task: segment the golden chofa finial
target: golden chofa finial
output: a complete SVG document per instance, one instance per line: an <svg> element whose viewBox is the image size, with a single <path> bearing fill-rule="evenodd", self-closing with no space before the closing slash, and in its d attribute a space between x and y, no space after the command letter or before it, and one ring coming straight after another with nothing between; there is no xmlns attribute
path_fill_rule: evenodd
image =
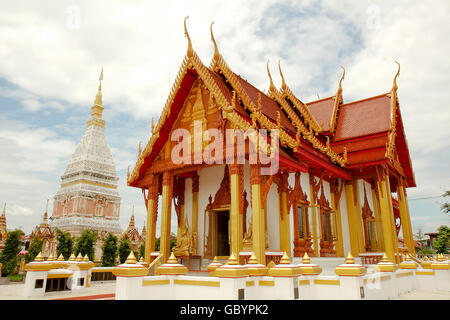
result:
<svg viewBox="0 0 450 320"><path fill-rule="evenodd" d="M187 55L190 59L193 55L193 49L191 40L189 35L187 31L186 22L186 21L189 17L190 16L186 16L184 20L184 23L185 35L188 39L188 46Z"/></svg>
<svg viewBox="0 0 450 320"><path fill-rule="evenodd" d="M286 90L287 86L283 75L282 70L281 72L280 60L278 62L279 70L282 80L282 90Z"/></svg>
<svg viewBox="0 0 450 320"><path fill-rule="evenodd" d="M155 132L154 119L152 116L151 125L151 132L153 136Z"/></svg>
<svg viewBox="0 0 450 320"><path fill-rule="evenodd" d="M397 84L396 80L400 73L400 63L397 61L394 62L398 65L398 70L394 78L392 91L396 91L398 87Z"/></svg>
<svg viewBox="0 0 450 320"><path fill-rule="evenodd" d="M269 59L267 62L267 69L268 75L270 79L270 83L269 92L271 92L275 91L275 87L273 83L273 82L269 69Z"/></svg>
<svg viewBox="0 0 450 320"><path fill-rule="evenodd" d="M214 44L214 55L213 57L214 61L218 61L220 55L217 44L214 37L212 27L214 23L214 21L213 20L210 27L211 39Z"/></svg>
<svg viewBox="0 0 450 320"><path fill-rule="evenodd" d="M345 72L346 72L344 67L342 66L340 67L343 69L343 73L339 81L338 92L341 93L342 91L342 82L345 76Z"/></svg>

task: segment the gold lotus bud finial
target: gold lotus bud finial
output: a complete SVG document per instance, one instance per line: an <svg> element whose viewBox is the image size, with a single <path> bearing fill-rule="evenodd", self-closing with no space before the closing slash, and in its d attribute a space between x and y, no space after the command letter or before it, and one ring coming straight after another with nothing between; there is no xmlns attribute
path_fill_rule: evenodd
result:
<svg viewBox="0 0 450 320"><path fill-rule="evenodd" d="M302 264L310 264L311 261L309 256L308 255L306 251L305 252L305 253L302 260Z"/></svg>
<svg viewBox="0 0 450 320"><path fill-rule="evenodd" d="M345 263L348 264L354 264L355 262L354 258L351 253L352 252L349 252L345 260Z"/></svg>
<svg viewBox="0 0 450 320"><path fill-rule="evenodd" d="M269 92L271 92L275 91L275 86L274 86L272 78L270 73L269 66L269 61L271 60L268 60L267 63L267 69L268 75L270 79L270 83Z"/></svg>
<svg viewBox="0 0 450 320"><path fill-rule="evenodd" d="M73 252L69 258L69 261L76 261L76 258Z"/></svg>
<svg viewBox="0 0 450 320"><path fill-rule="evenodd" d="M407 253L405 257L405 261L411 261L411 259L409 253Z"/></svg>
<svg viewBox="0 0 450 320"><path fill-rule="evenodd" d="M173 252L172 252L168 260L167 261L168 264L176 264L178 263L178 259L176 257Z"/></svg>
<svg viewBox="0 0 450 320"><path fill-rule="evenodd" d="M238 259L236 257L235 253L233 252L228 259L226 264L229 265L238 265L239 263L238 264Z"/></svg>
<svg viewBox="0 0 450 320"><path fill-rule="evenodd" d="M248 264L257 264L258 262L256 255L252 252L252 254L248 261Z"/></svg>
<svg viewBox="0 0 450 320"><path fill-rule="evenodd" d="M280 60L278 62L279 70L282 80L282 90L286 90L287 86L283 75L282 70L281 72Z"/></svg>
<svg viewBox="0 0 450 320"><path fill-rule="evenodd" d="M78 262L83 261L83 257L81 253L82 252L80 252L76 259L76 261L80 261Z"/></svg>
<svg viewBox="0 0 450 320"><path fill-rule="evenodd" d="M423 260L424 261L428 261L428 257L426 255Z"/></svg>
<svg viewBox="0 0 450 320"><path fill-rule="evenodd" d="M381 262L390 262L388 257L387 256L385 252L381 260Z"/></svg>
<svg viewBox="0 0 450 320"><path fill-rule="evenodd" d="M142 255L139 261L140 262L144 262L144 257L143 259Z"/></svg>
<svg viewBox="0 0 450 320"><path fill-rule="evenodd" d="M131 249L131 251L125 262L127 264L135 264L136 262L136 258L133 251Z"/></svg>
<svg viewBox="0 0 450 320"><path fill-rule="evenodd" d="M53 255L51 253L47 259L47 261L55 261L55 259Z"/></svg>
<svg viewBox="0 0 450 320"><path fill-rule="evenodd" d="M214 37L212 29L212 27L214 23L214 20L211 24L210 29L211 35L211 39L214 44L214 55L213 57L214 61L218 61L220 55L217 44Z"/></svg>
<svg viewBox="0 0 450 320"><path fill-rule="evenodd" d="M190 59L193 55L193 49L191 40L189 35L187 31L186 22L186 21L189 17L190 16L186 16L184 20L185 37L186 36L188 40L188 46L187 55Z"/></svg>
<svg viewBox="0 0 450 320"><path fill-rule="evenodd" d="M219 263L218 257L216 255L213 260L213 263Z"/></svg>
<svg viewBox="0 0 450 320"><path fill-rule="evenodd" d="M34 261L39 262L40 262L44 261L44 257L43 259L42 254L40 251L36 257L35 257Z"/></svg>
<svg viewBox="0 0 450 320"><path fill-rule="evenodd" d="M396 91L398 87L397 84L397 80L396 82L398 75L399 77L400 71L400 63L397 61L394 62L398 65L398 70L394 78L392 91Z"/></svg>
<svg viewBox="0 0 450 320"><path fill-rule="evenodd" d="M89 258L87 254L86 253L83 259L84 262L88 262L89 260Z"/></svg>
<svg viewBox="0 0 450 320"><path fill-rule="evenodd" d="M280 264L290 264L291 262L291 261L289 257L285 251L280 261Z"/></svg>
<svg viewBox="0 0 450 320"><path fill-rule="evenodd" d="M57 260L58 261L64 261L64 258L62 254L60 254Z"/></svg>

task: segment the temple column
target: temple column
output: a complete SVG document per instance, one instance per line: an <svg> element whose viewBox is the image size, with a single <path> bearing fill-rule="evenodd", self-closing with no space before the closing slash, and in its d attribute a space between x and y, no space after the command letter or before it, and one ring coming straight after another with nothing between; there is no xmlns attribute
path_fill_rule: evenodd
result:
<svg viewBox="0 0 450 320"><path fill-rule="evenodd" d="M382 173L378 175L378 178L376 182L377 186L380 206L384 245L385 252L387 256L391 262L397 262L395 257L397 245L395 245L396 240L393 234L395 227L393 217L391 217L392 205L392 200L390 190L388 185L389 183L389 176L385 173L383 168Z"/></svg>
<svg viewBox="0 0 450 320"><path fill-rule="evenodd" d="M290 237L290 228L288 210L288 199L287 195L288 187L288 174L283 172L281 175L281 181L278 187L279 198L280 208L279 220L280 242L280 250L287 253L290 257L291 250Z"/></svg>
<svg viewBox="0 0 450 320"><path fill-rule="evenodd" d="M194 256L198 254L198 207L199 185L199 177L197 173L192 179L192 233L194 241L193 252Z"/></svg>
<svg viewBox="0 0 450 320"><path fill-rule="evenodd" d="M162 263L166 262L170 255L170 240L171 218L171 204L173 183L173 179L172 174L168 171L163 172L162 185L162 192L161 215L161 225L160 248L160 252L163 256L162 259Z"/></svg>
<svg viewBox="0 0 450 320"><path fill-rule="evenodd" d="M265 257L265 235L264 224L265 226L264 213L261 203L261 183L260 166L256 164L250 164L250 172L251 196L253 231L252 241L253 245L253 252L255 255L259 264L266 264Z"/></svg>
<svg viewBox="0 0 450 320"><path fill-rule="evenodd" d="M384 251L384 240L382 230L382 223L380 209L379 199L377 195L377 193L376 184L373 184L376 186L371 188L373 204L373 209L375 218L376 226L377 246L376 250L379 251Z"/></svg>
<svg viewBox="0 0 450 320"><path fill-rule="evenodd" d="M314 176L311 171L310 173L309 171L310 191L310 199L312 224L311 237L313 238L313 242L314 256L318 257L319 255L319 246L318 242L319 236L318 231L316 210L317 206L316 202L316 198L314 195Z"/></svg>
<svg viewBox="0 0 450 320"><path fill-rule="evenodd" d="M156 232L157 213L158 203L159 178L152 176L151 183L148 189L147 214L146 236L145 249L145 262L150 263L151 256L151 252L155 250Z"/></svg>
<svg viewBox="0 0 450 320"><path fill-rule="evenodd" d="M354 187L352 182L350 182L345 184L344 189L345 187L346 202L347 206L347 210L350 238L351 249L351 253L353 257L358 257L360 252L359 245L357 229L356 205L356 200L354 194Z"/></svg>
<svg viewBox="0 0 450 320"><path fill-rule="evenodd" d="M342 229L341 216L340 207L339 202L340 204L340 199L343 186L341 181L341 188L342 189L338 190L337 181L335 180L330 184L331 204L333 212L335 212L335 232L337 237L337 241L335 241L335 245L336 251L337 256L344 256L343 242Z"/></svg>
<svg viewBox="0 0 450 320"><path fill-rule="evenodd" d="M366 251L363 231L363 227L361 203L359 194L359 185L357 180L353 180L353 187L355 202L356 208L355 215L356 219L356 223L359 245L359 249L360 253L362 253Z"/></svg>
<svg viewBox="0 0 450 320"><path fill-rule="evenodd" d="M231 253L235 253L237 257L239 257L239 253L242 249L243 226L242 222L242 218L240 212L240 179L241 165L237 164L229 164L230 182L230 191L231 199L230 214L231 236Z"/></svg>
<svg viewBox="0 0 450 320"><path fill-rule="evenodd" d="M391 262L397 263L401 263L400 262L398 254L398 239L395 224L395 223L392 200L392 194L390 186L390 181L388 172L386 170L386 176L385 180L386 182L386 186L389 204L388 208L389 208L390 221L392 228L391 226L391 231L393 242L393 249L397 259Z"/></svg>
<svg viewBox="0 0 450 320"><path fill-rule="evenodd" d="M415 247L413 238L413 234L411 225L409 209L407 200L407 196L404 184L402 184L399 188L397 192L399 196L399 203L400 207L404 206L404 219L401 214L401 218L403 231L403 236L405 240L405 243L409 243L408 247L409 249L409 253L413 255L415 255ZM407 229L407 236L405 233L405 229ZM402 213L402 211L399 212Z"/></svg>
<svg viewBox="0 0 450 320"><path fill-rule="evenodd" d="M188 227L185 224L184 210L185 202L184 196L185 194L185 179L183 178L177 178L176 183L176 188L174 187L173 197L174 201L174 205L177 215L178 220L177 233L177 243L179 243L181 237L184 229L184 228Z"/></svg>

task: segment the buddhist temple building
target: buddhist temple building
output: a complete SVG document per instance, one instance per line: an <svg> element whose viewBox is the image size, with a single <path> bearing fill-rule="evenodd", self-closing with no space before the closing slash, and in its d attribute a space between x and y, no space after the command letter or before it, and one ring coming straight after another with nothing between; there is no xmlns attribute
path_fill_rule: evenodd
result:
<svg viewBox="0 0 450 320"><path fill-rule="evenodd" d="M0 251L4 249L5 242L7 237L7 233L6 214L6 203L5 203L3 208L2 213L0 217Z"/></svg>
<svg viewBox="0 0 450 320"><path fill-rule="evenodd" d="M233 71L220 53L211 29L214 55L209 66L204 65L193 48L185 21L185 33L188 40L188 49L156 126L152 120L151 138L142 150L139 146L137 163L128 172L127 185L142 190L148 212L146 230L146 261L155 249L156 227L160 224L160 252L165 262L170 256L171 217L175 214L177 219L177 253L210 259L253 252L259 264L267 264L273 252L286 252L289 257L303 257L305 252L312 257L345 257L349 251L353 257L372 252L385 253L390 261L398 262L400 250L415 254L406 189L416 186L397 94L397 81L400 65L388 92L356 101L345 101L343 91L344 70L333 96L306 103L291 90L278 63L282 84L278 89L272 80L269 61L267 67L269 89L264 93ZM71 216L73 209L64 209L67 191L57 193L54 217ZM93 185L76 184L72 174L74 159L63 177L63 189ZM398 236L401 231L406 248L399 247Z"/></svg>
<svg viewBox="0 0 450 320"><path fill-rule="evenodd" d="M56 231L49 225L48 220L48 213L47 215L48 207L48 200L47 202L47 206L42 219L41 223L37 226L32 231L29 237L30 245L36 236L42 241L42 249L41 253L43 257L55 256L56 252Z"/></svg>
<svg viewBox="0 0 450 320"><path fill-rule="evenodd" d="M120 203L121 199L117 190L118 182L115 166L111 151L105 137L105 120L102 119L103 107L101 81L92 108L91 118L87 122L85 133L75 150L61 178L61 187L54 197L53 208L51 219L51 226L70 233L77 238L86 229L98 231L98 239L96 247L96 256L101 257L101 246L100 241L108 231L119 237L122 235L119 219ZM103 80L103 69L99 80Z"/></svg>
<svg viewBox="0 0 450 320"><path fill-rule="evenodd" d="M140 234L135 225L134 205L133 210L130 219L129 225L121 237L124 238L128 239L131 243L132 250L135 252L139 252L139 248L145 243L145 238Z"/></svg>

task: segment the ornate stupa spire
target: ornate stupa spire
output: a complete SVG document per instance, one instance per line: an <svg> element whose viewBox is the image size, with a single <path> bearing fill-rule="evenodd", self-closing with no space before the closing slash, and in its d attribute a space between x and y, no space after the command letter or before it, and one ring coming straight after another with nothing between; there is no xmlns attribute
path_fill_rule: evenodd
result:
<svg viewBox="0 0 450 320"><path fill-rule="evenodd" d="M46 208L44 213L42 223L41 221L41 226L43 225L47 225L48 223L48 207L49 199L47 199Z"/></svg>
<svg viewBox="0 0 450 320"><path fill-rule="evenodd" d="M134 208L134 204L132 208L132 213L130 218L129 227L130 228L134 228L135 226L135 221Z"/></svg>
<svg viewBox="0 0 450 320"><path fill-rule="evenodd" d="M101 81L103 80L103 68L102 68L99 79L99 85L97 93L94 101L94 105L91 107L92 113L91 115L93 119L94 118L102 119L103 106L102 97L102 85Z"/></svg>

